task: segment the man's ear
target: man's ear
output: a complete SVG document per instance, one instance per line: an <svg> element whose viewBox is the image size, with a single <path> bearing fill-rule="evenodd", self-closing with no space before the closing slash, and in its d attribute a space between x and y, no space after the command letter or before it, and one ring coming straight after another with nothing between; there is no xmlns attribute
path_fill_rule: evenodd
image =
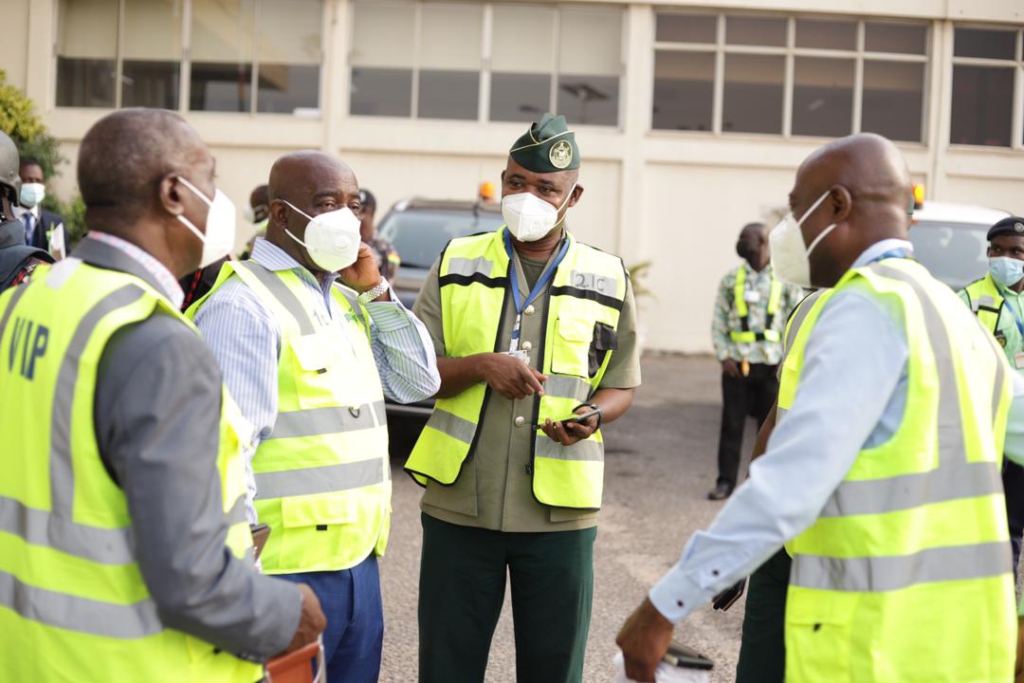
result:
<svg viewBox="0 0 1024 683"><path fill-rule="evenodd" d="M182 195L181 188L176 175L169 174L162 177L159 182L158 189L158 198L162 209L171 215L176 217L184 214L184 205L182 201Z"/></svg>
<svg viewBox="0 0 1024 683"><path fill-rule="evenodd" d="M577 184L572 193L569 200L568 207L574 207L580 200L584 192L584 186Z"/></svg>
<svg viewBox="0 0 1024 683"><path fill-rule="evenodd" d="M851 195L848 189L841 185L835 185L829 191L829 195L828 202L833 212L831 223L841 223L848 219L851 212L853 200Z"/></svg>
<svg viewBox="0 0 1024 683"><path fill-rule="evenodd" d="M270 223L275 227L283 229L287 226L287 213L289 208L282 200L277 199L270 201L269 210L269 215Z"/></svg>

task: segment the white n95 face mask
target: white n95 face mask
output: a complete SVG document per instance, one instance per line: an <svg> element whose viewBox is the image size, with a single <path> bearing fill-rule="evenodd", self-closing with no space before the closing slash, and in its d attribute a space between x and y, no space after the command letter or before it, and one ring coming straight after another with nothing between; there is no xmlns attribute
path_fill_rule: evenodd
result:
<svg viewBox="0 0 1024 683"><path fill-rule="evenodd" d="M503 196L501 206L502 214L511 234L518 240L522 242L533 242L542 238L554 229L559 223L558 214L571 198L576 185L574 184L567 195L565 201L557 208L528 192L524 192Z"/></svg>
<svg viewBox="0 0 1024 683"><path fill-rule="evenodd" d="M772 266L775 277L784 282L806 288L812 287L810 268L810 255L826 236L836 228L838 224L832 224L825 228L808 247L805 243L801 228L803 222L831 193L827 189L797 221L790 211L771 232L769 236Z"/></svg>
<svg viewBox="0 0 1024 683"><path fill-rule="evenodd" d="M31 209L41 202L45 197L46 192L44 183L24 183L21 188L20 195L20 203L23 207Z"/></svg>
<svg viewBox="0 0 1024 683"><path fill-rule="evenodd" d="M287 205L301 215L309 219L305 232L305 241L300 240L287 229L285 231L294 241L305 247L312 261L326 272L332 273L339 272L357 261L361 241L359 228L361 221L349 207L312 216L310 216L286 200L281 200Z"/></svg>
<svg viewBox="0 0 1024 683"><path fill-rule="evenodd" d="M234 247L236 231L236 208L229 198L217 189L212 200L184 178L178 177L181 183L209 206L206 222L206 232L202 232L187 218L183 215L177 217L204 245L199 269L204 268L229 254Z"/></svg>

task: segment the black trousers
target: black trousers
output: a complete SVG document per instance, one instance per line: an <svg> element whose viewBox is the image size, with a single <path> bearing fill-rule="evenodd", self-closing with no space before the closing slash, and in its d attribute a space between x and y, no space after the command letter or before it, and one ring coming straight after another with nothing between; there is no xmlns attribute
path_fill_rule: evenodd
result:
<svg viewBox="0 0 1024 683"><path fill-rule="evenodd" d="M1004 459L1002 478L1005 496L1009 530L1013 554L1013 564L1015 577L1021 553L1022 537L1024 533L1024 467L1008 460Z"/></svg>
<svg viewBox="0 0 1024 683"><path fill-rule="evenodd" d="M751 416L756 419L758 427L763 423L776 399L778 392L777 365L751 364L749 376L745 377L729 377L723 374L722 379L723 406L721 422L718 458L718 483L725 483L732 487L736 486L738 479L744 428L747 416Z"/></svg>

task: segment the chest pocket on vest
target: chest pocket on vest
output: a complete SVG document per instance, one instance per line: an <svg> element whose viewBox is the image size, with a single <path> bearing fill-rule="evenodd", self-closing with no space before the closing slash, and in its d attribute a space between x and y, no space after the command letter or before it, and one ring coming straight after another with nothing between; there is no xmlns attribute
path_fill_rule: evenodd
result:
<svg viewBox="0 0 1024 683"><path fill-rule="evenodd" d="M592 377L596 374L601 362L609 349L598 349L598 343L602 346L617 346L617 340L612 329L605 325L587 320L559 319L556 324L552 353L551 369L553 373L583 377ZM606 328L611 334L603 332L599 343L597 330L600 328Z"/></svg>
<svg viewBox="0 0 1024 683"><path fill-rule="evenodd" d="M290 346L294 358L296 370L295 379L299 397L299 403L302 408L311 408L338 405L339 401L338 391L339 384L336 372L340 359L341 350L336 338L324 333L316 333L295 338Z"/></svg>

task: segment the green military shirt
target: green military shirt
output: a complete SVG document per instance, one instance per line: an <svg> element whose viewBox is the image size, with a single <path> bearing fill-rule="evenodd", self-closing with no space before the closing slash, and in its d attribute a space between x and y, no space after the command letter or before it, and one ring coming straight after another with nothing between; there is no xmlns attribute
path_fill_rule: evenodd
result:
<svg viewBox="0 0 1024 683"><path fill-rule="evenodd" d="M1024 361L1018 364L1015 359L1015 354L1024 353L1024 339L1017 321L1024 321L1024 294L997 285L1000 293L1004 298L1004 308L999 316L996 332L997 339L1005 339L1005 346L999 341L1011 366L1024 375ZM969 307L971 303L966 290L959 290L958 295Z"/></svg>
<svg viewBox="0 0 1024 683"><path fill-rule="evenodd" d="M536 396L514 401L492 391L479 427L480 434L475 448L469 455L456 482L448 487L432 481L428 483L421 505L425 513L446 522L507 532L540 532L589 528L597 525L597 512L555 508L538 503L533 495L531 475L527 473L533 434L531 423ZM633 388L640 385L639 351L636 342L636 311L631 285L628 281L618 327L618 350L614 351L600 388ZM440 261L435 261L413 309L429 331L438 355L445 355L438 270ZM546 289L523 313L520 347L528 351L538 347L544 332L547 293ZM516 252L517 283L525 299L548 263L520 257ZM514 305L508 296L500 331L502 348L508 348L515 319ZM543 361L539 354L531 353L531 366L540 370ZM526 417L526 424L517 428L514 423L516 416Z"/></svg>

